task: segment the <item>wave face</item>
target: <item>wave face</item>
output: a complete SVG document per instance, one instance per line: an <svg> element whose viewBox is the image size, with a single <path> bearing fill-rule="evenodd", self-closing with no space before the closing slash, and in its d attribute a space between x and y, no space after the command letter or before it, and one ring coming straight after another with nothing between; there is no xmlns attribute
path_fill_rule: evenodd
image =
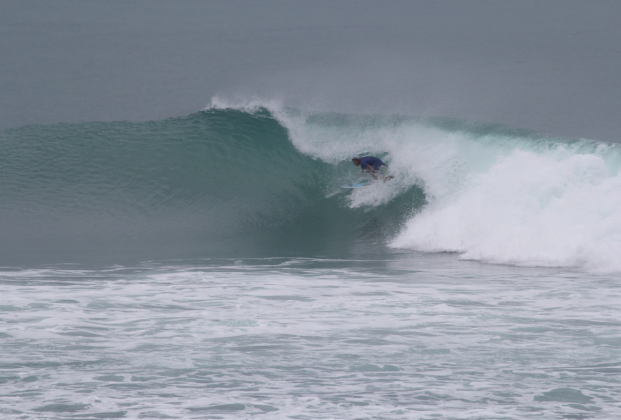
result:
<svg viewBox="0 0 621 420"><path fill-rule="evenodd" d="M350 256L404 249L432 252L459 252L462 258L502 264L575 267L594 271L620 271L621 232L620 147L598 142L548 138L500 126L479 125L444 119L304 112L267 103L236 104L215 99L209 109L187 117L140 123L119 122L29 126L2 132L0 159L2 170L0 220L2 263L7 264L96 261L104 263L168 258L275 256ZM349 160L356 154L376 154L388 163L394 180L351 191L338 186L352 180L357 171Z"/></svg>
<svg viewBox="0 0 621 420"><path fill-rule="evenodd" d="M2 264L20 264L34 262L112 262L164 258L222 257L343 254L359 248L376 247L403 222L412 204L425 201L422 189L414 188L370 211L365 208L350 208L347 194L339 186L355 169L349 161L334 165L300 152L291 142L286 128L265 108L250 112L231 109L211 109L187 117L140 123L121 122L31 126L4 131L0 144L0 162L2 169L0 221Z"/></svg>

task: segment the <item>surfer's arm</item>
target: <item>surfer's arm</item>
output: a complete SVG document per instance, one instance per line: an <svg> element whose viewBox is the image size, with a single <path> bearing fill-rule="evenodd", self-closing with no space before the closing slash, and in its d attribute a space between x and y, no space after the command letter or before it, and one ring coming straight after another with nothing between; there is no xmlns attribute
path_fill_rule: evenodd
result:
<svg viewBox="0 0 621 420"><path fill-rule="evenodd" d="M361 167L361 171L355 176L360 176L368 173L372 173L369 170L370 167L371 169L371 166L367 166L365 167Z"/></svg>
<svg viewBox="0 0 621 420"><path fill-rule="evenodd" d="M366 169L367 172L375 179L377 179L376 172L374 168L370 165L368 165Z"/></svg>

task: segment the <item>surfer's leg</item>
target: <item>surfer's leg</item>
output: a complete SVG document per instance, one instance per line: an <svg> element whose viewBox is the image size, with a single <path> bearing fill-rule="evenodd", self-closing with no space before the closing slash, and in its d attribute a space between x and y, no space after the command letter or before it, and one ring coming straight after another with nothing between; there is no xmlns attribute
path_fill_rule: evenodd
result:
<svg viewBox="0 0 621 420"><path fill-rule="evenodd" d="M380 169L380 171L383 176L383 181L385 182L388 180L393 178L393 176L386 176L388 170L387 166L382 166Z"/></svg>

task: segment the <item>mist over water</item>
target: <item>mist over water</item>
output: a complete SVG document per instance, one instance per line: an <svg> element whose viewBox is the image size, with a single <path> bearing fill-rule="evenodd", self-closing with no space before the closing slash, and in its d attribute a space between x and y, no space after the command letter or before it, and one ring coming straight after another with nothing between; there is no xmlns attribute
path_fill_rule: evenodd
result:
<svg viewBox="0 0 621 420"><path fill-rule="evenodd" d="M246 0L227 2L184 0L177 4L161 0L128 2L117 0L102 2L5 0L0 20L4 33L0 40L0 50L6 58L0 64L0 127L17 127L28 124L120 120L145 121L187 115L202 108L215 95L257 96L280 100L293 108L346 113L401 114L500 123L570 138L586 138L618 142L621 129L618 117L621 31L618 24L621 6L617 0L599 0L596 4L575 0L500 2L489 0L389 1L383 4L368 0L319 1L301 4L270 0L259 3Z"/></svg>

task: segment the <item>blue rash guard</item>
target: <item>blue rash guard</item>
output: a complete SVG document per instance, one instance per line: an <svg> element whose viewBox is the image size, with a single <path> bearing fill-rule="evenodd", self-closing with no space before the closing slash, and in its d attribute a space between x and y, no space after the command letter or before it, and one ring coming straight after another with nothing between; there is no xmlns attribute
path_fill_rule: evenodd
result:
<svg viewBox="0 0 621 420"><path fill-rule="evenodd" d="M379 159L375 157L367 156L360 158L360 164L361 168L367 170L369 165L375 170L379 170L381 166L386 166L386 164Z"/></svg>

